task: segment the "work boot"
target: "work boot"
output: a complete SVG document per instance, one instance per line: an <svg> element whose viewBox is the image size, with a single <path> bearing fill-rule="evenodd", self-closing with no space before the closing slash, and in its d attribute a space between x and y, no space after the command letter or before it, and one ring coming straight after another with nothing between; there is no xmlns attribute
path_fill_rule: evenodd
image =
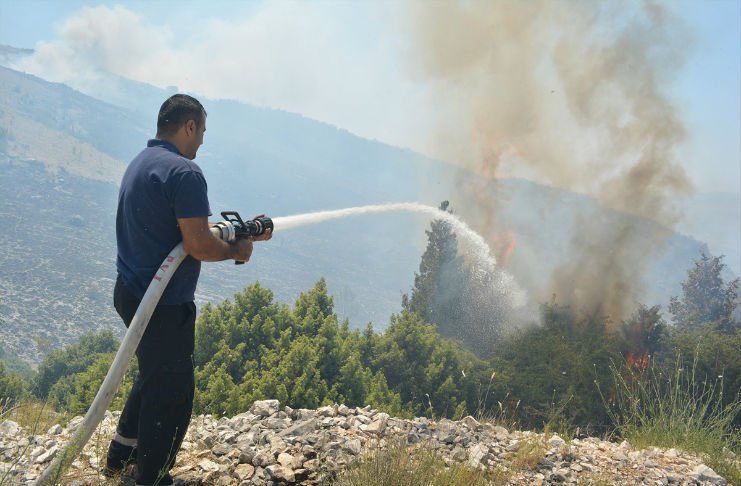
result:
<svg viewBox="0 0 741 486"><path fill-rule="evenodd" d="M126 467L131 464L135 465L137 458L137 450L135 446L127 446L120 443L115 440L112 440L108 450L106 464L103 470L103 475L110 478L121 474Z"/></svg>

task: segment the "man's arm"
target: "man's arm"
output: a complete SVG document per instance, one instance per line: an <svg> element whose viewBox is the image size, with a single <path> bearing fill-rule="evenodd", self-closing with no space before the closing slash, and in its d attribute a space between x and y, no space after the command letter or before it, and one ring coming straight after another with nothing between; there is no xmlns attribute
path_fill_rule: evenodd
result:
<svg viewBox="0 0 741 486"><path fill-rule="evenodd" d="M253 243L251 239L241 238L232 243L228 243L218 238L211 233L207 217L181 218L177 219L183 239L183 243L186 253L198 260L210 262L232 259L245 262L249 260L253 249Z"/></svg>

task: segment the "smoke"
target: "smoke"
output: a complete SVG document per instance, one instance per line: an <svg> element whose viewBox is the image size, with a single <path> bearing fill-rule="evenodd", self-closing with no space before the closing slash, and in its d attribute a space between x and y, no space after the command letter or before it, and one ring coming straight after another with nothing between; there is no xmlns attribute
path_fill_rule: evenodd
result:
<svg viewBox="0 0 741 486"><path fill-rule="evenodd" d="M593 196L603 206L651 219L669 228L677 221L676 199L690 193L692 186L676 159L675 147L686 135L677 111L663 89L683 62L688 38L682 25L661 5L654 3L546 1L472 2L413 3L400 21L409 35L410 76L431 83L438 116L428 141L433 150L479 174L478 182L464 184L458 196L458 209L479 220L477 228L487 235L505 228L494 229L497 178L521 176ZM607 226L585 215L578 218L570 246L569 263L553 272L544 295L557 294L557 300L591 312L603 312L618 321L634 308L644 270L650 265L668 232L654 232L647 242L635 226L637 217L622 225Z"/></svg>
<svg viewBox="0 0 741 486"><path fill-rule="evenodd" d="M288 110L368 135L381 137L380 132L367 129L372 126L393 128L395 121L388 119L383 107L401 101L406 94L395 91L390 73L393 69L386 38L357 29L358 17L373 21L378 14L371 4L332 4L316 2L275 2L258 5L227 3L226 12L210 7L201 9L196 19L193 7L169 15L146 15L123 6L85 7L76 12L60 25L56 39L37 44L34 55L12 66L51 81L63 82L83 91L103 78L101 73L110 73L163 88L172 87L213 99L233 99L256 105ZM367 101L382 92L391 100L381 105Z"/></svg>

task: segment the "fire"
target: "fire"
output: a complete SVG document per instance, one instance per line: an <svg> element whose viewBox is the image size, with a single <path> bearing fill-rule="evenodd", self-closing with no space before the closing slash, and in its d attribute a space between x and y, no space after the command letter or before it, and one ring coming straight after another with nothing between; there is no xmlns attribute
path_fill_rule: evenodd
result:
<svg viewBox="0 0 741 486"><path fill-rule="evenodd" d="M635 369L640 371L644 371L647 369L650 359L648 351L645 351L641 353L635 354L631 351L628 355L626 359L626 364L629 369Z"/></svg>
<svg viewBox="0 0 741 486"><path fill-rule="evenodd" d="M495 236L493 245L496 250L497 263L502 266L506 266L508 261L516 246L516 238L514 232L508 229L503 232Z"/></svg>

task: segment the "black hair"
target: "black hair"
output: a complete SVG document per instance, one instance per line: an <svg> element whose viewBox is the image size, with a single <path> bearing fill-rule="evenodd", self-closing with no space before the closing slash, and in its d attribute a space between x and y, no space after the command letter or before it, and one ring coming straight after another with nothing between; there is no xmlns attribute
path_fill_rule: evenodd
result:
<svg viewBox="0 0 741 486"><path fill-rule="evenodd" d="M185 94L175 94L166 100L162 105L158 114L157 127L157 132L158 136L168 136L173 134L184 124L189 120L194 120L197 127L201 126L207 113L201 103L193 97Z"/></svg>

